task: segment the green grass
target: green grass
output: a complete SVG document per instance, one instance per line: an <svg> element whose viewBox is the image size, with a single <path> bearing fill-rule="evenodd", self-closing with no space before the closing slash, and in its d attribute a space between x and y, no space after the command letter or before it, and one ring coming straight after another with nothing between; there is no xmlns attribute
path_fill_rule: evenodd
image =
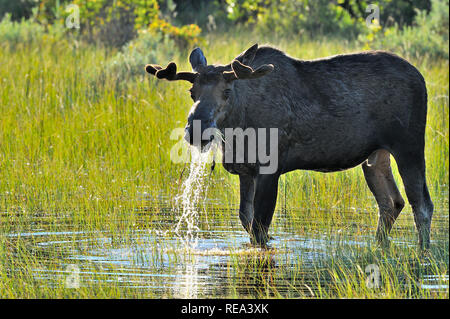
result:
<svg viewBox="0 0 450 319"><path fill-rule="evenodd" d="M167 205L160 197L171 199L180 191L179 179L184 166L170 162L169 151L176 141L168 139L173 128L183 127L191 102L187 91L189 84L157 81L144 74L118 87L115 77L104 72L109 59L116 51L73 42L48 40L42 43L18 44L13 48L2 42L0 52L0 296L6 298L121 297L161 297L153 292L126 288L116 282L107 282L107 276L97 270L92 273L96 279L76 290L65 288L63 280L56 281L55 286L46 286L34 278L33 271L40 268L59 269L65 262L65 252L56 250L51 253L38 249L39 238L11 238L6 234L43 228L49 232L65 231L104 232L133 246L138 243L131 241L137 230L164 229L158 222ZM316 270L303 273L304 262L296 261L296 266L283 269L270 269L261 258L248 257L247 273L260 273L263 284L258 291L252 290L250 295L262 297L374 297L383 298L412 297L427 298L436 296L424 289L411 286L407 291L399 278L414 276L420 261L413 248L393 248L390 258L375 248L339 247L334 258L321 260L308 267ZM376 203L366 185L361 168L355 168L344 172L329 174L299 171L281 177L277 214L283 210L290 225L281 225L275 216L273 227L303 233L334 232L338 223L345 225L345 212L365 213L364 222L372 236L376 223ZM438 219L448 220L449 110L449 83L448 60L429 61L425 59L411 61L426 78L429 99L426 138L427 179ZM271 42L295 57L308 59L359 50L355 43L344 43L327 39L306 42L277 39L261 39L260 43ZM227 62L254 42L251 36L225 35L207 36L204 50L209 62ZM208 197L217 201L217 206L234 207L238 205L238 178L228 174L218 165L209 182ZM440 246L433 245L432 267L437 275L448 274L448 224L439 230ZM369 291L364 284L363 273L354 265L358 261L363 265L375 261L379 264L386 283L382 291ZM241 259L237 253L231 255L230 272L242 280ZM189 69L186 51L173 53L180 69ZM221 225L227 225L229 215L219 210L208 217ZM411 209L407 205L398 224L412 226ZM229 297L243 296L235 282L227 282ZM297 283L303 280L314 286L313 295L308 288L300 292ZM288 287L281 292L269 281L278 278ZM394 163L394 176L404 196L404 189ZM147 62L165 64L170 60L159 55L159 60ZM309 215L302 223L297 221L300 213ZM174 253L171 258L175 265L181 257ZM448 298L448 289L436 297ZM401 238L402 232L394 232L393 237ZM158 264L158 255L149 257ZM345 234L354 232L343 227ZM205 213L199 222L204 225ZM77 249L75 240L70 245ZM143 210L149 204L151 209Z"/></svg>

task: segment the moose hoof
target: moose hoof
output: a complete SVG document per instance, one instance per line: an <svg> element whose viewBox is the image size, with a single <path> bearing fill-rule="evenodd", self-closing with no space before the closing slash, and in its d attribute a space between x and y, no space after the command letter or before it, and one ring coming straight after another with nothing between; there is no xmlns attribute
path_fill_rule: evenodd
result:
<svg viewBox="0 0 450 319"><path fill-rule="evenodd" d="M419 251L419 258L423 261L429 261L432 257L432 255L430 249L424 248L422 250L422 247Z"/></svg>
<svg viewBox="0 0 450 319"><path fill-rule="evenodd" d="M389 239L385 238L381 240L379 238L377 241L379 249L380 248L384 250L389 250L391 245L391 243Z"/></svg>
<svg viewBox="0 0 450 319"><path fill-rule="evenodd" d="M257 232L259 233L252 233L251 236L251 242L254 246L265 247L267 246L267 242L271 239L274 239L266 233L262 232Z"/></svg>
<svg viewBox="0 0 450 319"><path fill-rule="evenodd" d="M261 248L265 248L269 247L267 245L267 241L265 242L259 242L255 240L252 237L251 239L251 245L254 247Z"/></svg>
<svg viewBox="0 0 450 319"><path fill-rule="evenodd" d="M388 236L384 231L380 231L378 230L376 235L376 239L378 244L378 247L382 248L384 250L389 250L391 244Z"/></svg>

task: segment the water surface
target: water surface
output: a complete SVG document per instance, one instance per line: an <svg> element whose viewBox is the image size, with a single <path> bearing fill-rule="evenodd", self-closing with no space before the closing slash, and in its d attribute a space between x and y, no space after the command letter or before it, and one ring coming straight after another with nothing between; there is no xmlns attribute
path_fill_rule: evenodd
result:
<svg viewBox="0 0 450 319"><path fill-rule="evenodd" d="M273 238L266 249L250 246L248 235L242 228L235 208L203 209L207 215L207 223L203 217L194 231L187 236L188 225L180 226L180 211L169 207L162 210L154 211L146 207L133 212L142 217L143 224L137 223L134 227L123 232L103 230L84 231L75 229L69 221L58 224L59 231L55 231L55 225L38 216L28 225L28 229L9 233L8 238L12 245L19 239L40 261L39 266L32 269L34 279L42 286L64 285L75 288L92 285L96 281L124 288L140 290L143 296L166 298L275 297L317 297L321 294L320 289L329 289L328 293L332 296L336 285L330 272L334 264L344 265L348 271L356 273L371 263L370 254L381 255L373 239L375 229L373 212L343 212L337 216L330 212L313 213L299 210L277 211L271 231ZM400 270L398 280L408 289L415 287L437 292L448 292L448 271L440 274L428 271L426 263L419 264L411 255L411 267L419 268L415 278L403 278ZM405 213L400 219L392 234L393 246L398 250L414 251L416 246L416 232L411 214ZM437 262L448 266L448 215L437 212L433 222L433 247L438 247L438 251L447 250L447 254ZM150 225L147 221L148 215L154 215ZM399 257L394 255L383 260L394 260ZM186 240L194 241L186 246Z"/></svg>

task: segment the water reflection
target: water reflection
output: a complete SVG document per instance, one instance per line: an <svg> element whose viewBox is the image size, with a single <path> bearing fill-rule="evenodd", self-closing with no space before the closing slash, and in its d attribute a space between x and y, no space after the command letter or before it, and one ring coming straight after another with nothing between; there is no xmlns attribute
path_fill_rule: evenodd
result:
<svg viewBox="0 0 450 319"><path fill-rule="evenodd" d="M174 284L173 289L173 296L176 298L190 299L199 297L199 287L206 285L199 282L199 278L198 269L196 265L196 258L194 257L189 263L185 264L182 269L177 270L176 274L177 280Z"/></svg>

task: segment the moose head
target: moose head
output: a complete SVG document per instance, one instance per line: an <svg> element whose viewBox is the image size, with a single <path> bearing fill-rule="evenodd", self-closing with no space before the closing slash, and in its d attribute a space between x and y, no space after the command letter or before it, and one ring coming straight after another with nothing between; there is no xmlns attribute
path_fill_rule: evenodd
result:
<svg viewBox="0 0 450 319"><path fill-rule="evenodd" d="M216 124L226 118L230 111L232 103L229 102L235 94L233 82L237 80L247 80L259 78L271 72L275 67L271 64L265 64L260 66L255 69L249 66L255 57L258 47L257 43L236 58L229 65L208 65L207 60L200 48L196 48L191 53L189 59L193 72L177 72L177 65L173 62L169 63L165 69L158 65L150 64L145 66L146 71L160 79L165 79L170 81L183 80L190 82L192 86L189 91L192 99L194 103L189 113L185 130L185 139L192 145L202 147L209 143L212 138L206 140L200 137L200 141L196 139L195 129L199 130L199 136L204 136L205 129L220 129ZM194 129L194 126L200 124L199 128Z"/></svg>

